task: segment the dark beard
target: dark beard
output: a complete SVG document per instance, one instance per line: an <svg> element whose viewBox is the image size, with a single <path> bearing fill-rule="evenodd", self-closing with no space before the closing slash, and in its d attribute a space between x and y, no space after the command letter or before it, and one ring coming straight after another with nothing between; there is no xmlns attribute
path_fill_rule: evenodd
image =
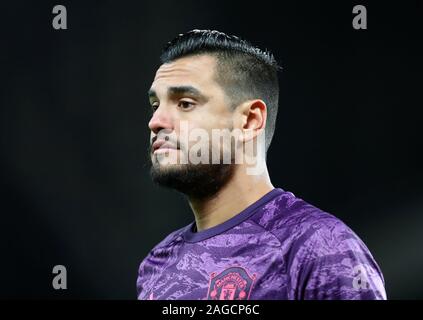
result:
<svg viewBox="0 0 423 320"><path fill-rule="evenodd" d="M212 197L232 178L235 170L235 140L231 139L231 143L230 164L223 163L223 150L220 150L220 163L216 164L212 162L212 155L213 151L210 145L209 156L210 156L208 164L201 163L197 164L190 163L186 164L169 165L161 166L157 159L153 160L151 146L149 150L151 165L150 174L153 182L163 187L174 189L193 199L202 200ZM178 141L175 144L179 150L186 150ZM233 127L229 127L229 131L233 131Z"/></svg>
<svg viewBox="0 0 423 320"><path fill-rule="evenodd" d="M159 185L165 187L177 190L190 198L197 199L206 199L215 195L231 178L234 172L234 164L191 164L177 165L176 167L166 168L161 168L160 164L156 163L151 166L150 172L152 180Z"/></svg>

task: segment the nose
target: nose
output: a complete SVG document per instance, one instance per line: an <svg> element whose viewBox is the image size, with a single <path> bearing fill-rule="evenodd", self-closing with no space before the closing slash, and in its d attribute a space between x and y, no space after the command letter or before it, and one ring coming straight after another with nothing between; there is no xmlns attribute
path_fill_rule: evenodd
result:
<svg viewBox="0 0 423 320"><path fill-rule="evenodd" d="M148 125L150 129L154 134L158 134L159 131L164 129L173 130L173 123L172 118L170 112L166 111L161 105L153 114L152 117L149 122Z"/></svg>

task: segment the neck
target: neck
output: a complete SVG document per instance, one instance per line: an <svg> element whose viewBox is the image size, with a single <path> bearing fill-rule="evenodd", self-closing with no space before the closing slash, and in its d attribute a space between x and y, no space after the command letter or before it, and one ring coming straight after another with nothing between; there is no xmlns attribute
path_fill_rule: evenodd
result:
<svg viewBox="0 0 423 320"><path fill-rule="evenodd" d="M273 189L267 170L260 175L247 175L244 166L237 166L234 174L230 181L211 197L206 199L197 199L189 198L190 205L194 214L198 232L218 225L228 220L258 200Z"/></svg>

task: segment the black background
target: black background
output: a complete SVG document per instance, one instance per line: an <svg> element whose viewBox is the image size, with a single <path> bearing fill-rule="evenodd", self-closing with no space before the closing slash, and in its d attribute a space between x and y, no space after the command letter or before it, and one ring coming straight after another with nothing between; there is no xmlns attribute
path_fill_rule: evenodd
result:
<svg viewBox="0 0 423 320"><path fill-rule="evenodd" d="M23 1L0 4L1 60L1 172L0 298L61 298L136 299L135 285L138 265L152 247L170 232L191 222L193 218L188 205L180 194L155 187L149 179L147 157L149 108L146 94L159 64L158 56L164 44L178 34L193 29L215 29L247 39L258 46L272 51L284 69L280 76L280 108L275 136L267 159L273 184L289 191L344 220L367 244L384 273L389 299L423 298L423 251L421 247L423 226L422 95L422 44L423 1L416 1L367 3L362 1L315 2L225 1ZM66 265L68 273L68 290L56 291L51 286L53 265ZM352 7L357 4L365 4L368 11L368 30L352 29ZM66 5L68 18L68 30L54 30L52 9L55 4Z"/></svg>

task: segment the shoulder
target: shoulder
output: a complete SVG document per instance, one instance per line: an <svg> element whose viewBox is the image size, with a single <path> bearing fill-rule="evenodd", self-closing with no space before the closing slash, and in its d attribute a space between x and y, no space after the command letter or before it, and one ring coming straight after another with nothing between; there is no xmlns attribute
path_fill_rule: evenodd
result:
<svg viewBox="0 0 423 320"><path fill-rule="evenodd" d="M155 261L161 257L167 256L171 254L172 248L176 245L177 241L181 239L181 236L184 231L192 225L188 225L184 227L174 231L169 234L165 237L152 248L147 254L141 262L139 268L139 274L143 273L146 269L153 268L157 267Z"/></svg>
<svg viewBox="0 0 423 320"><path fill-rule="evenodd" d="M172 232L166 236L154 246L151 252L158 250L162 248L167 248L165 247L171 246L179 239L180 239L183 233L192 226L192 222L191 224L185 226Z"/></svg>
<svg viewBox="0 0 423 320"><path fill-rule="evenodd" d="M284 192L265 205L260 215L255 216L256 223L260 224L263 228L272 233L278 238L280 242L293 247L291 254L299 254L305 259L314 259L320 257L342 252L352 251L370 254L367 247L354 231L341 220L333 215L318 208L297 197L290 192Z"/></svg>
<svg viewBox="0 0 423 320"><path fill-rule="evenodd" d="M267 204L261 214L256 217L256 222L268 231L273 233L281 243L282 250L288 262L288 267L292 284L299 297L313 299L381 299L386 298L382 273L367 247L353 230L337 217L310 204L288 192L284 192Z"/></svg>
<svg viewBox="0 0 423 320"><path fill-rule="evenodd" d="M320 237L331 238L335 235L350 235L354 232L342 221L333 215L320 209L289 192L285 191L267 203L263 208L260 213L251 218L258 224L268 231L273 233L281 242L290 241L305 241Z"/></svg>

